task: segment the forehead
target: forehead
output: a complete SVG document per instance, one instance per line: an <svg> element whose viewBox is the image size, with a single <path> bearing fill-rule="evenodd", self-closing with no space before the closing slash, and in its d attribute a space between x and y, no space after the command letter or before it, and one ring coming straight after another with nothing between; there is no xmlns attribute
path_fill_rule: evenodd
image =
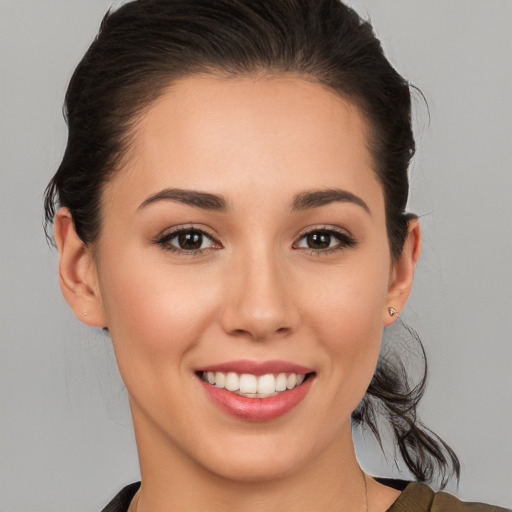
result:
<svg viewBox="0 0 512 512"><path fill-rule="evenodd" d="M367 124L358 107L322 85L295 76L226 79L210 75L199 75L178 80L148 108L138 120L132 132L129 159L112 181L130 184L135 195L154 192L165 187L192 188L230 196L230 188L251 193L297 192L293 187L307 189L337 187L359 192L372 188L381 195L381 188L374 172L372 159L367 146Z"/></svg>

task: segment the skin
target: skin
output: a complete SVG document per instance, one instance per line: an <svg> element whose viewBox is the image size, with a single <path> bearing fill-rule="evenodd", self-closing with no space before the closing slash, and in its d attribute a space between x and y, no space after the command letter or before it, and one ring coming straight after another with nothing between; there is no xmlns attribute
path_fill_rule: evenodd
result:
<svg viewBox="0 0 512 512"><path fill-rule="evenodd" d="M94 246L84 246L75 234L69 210L61 208L56 217L55 234L60 254L59 272L62 291L78 318L89 325L109 328L121 374L128 390L141 466L142 486L138 496L137 512L168 510L362 510L364 483L353 449L350 416L364 394L376 367L383 327L394 321L387 308L404 309L420 248L419 224L412 219L403 253L392 262L386 232L383 191L366 144L367 125L358 108L322 86L296 77L225 79L212 76L194 76L179 80L145 111L134 130L128 158L103 191L101 233ZM194 372L199 367L240 359L265 360L280 359L313 368L317 375L306 398L282 417L254 423L227 415L210 402ZM159 200L141 207L148 197L170 187L224 196L229 210L214 211L171 200ZM363 200L369 211L354 202L340 201L295 211L290 208L295 195L318 189L342 189ZM176 237L163 245L154 241L178 226L206 231L201 252L170 251L178 247ZM385 510L399 494L368 478L369 511ZM303 233L330 228L353 238L353 245L332 236L330 250L309 247Z"/></svg>

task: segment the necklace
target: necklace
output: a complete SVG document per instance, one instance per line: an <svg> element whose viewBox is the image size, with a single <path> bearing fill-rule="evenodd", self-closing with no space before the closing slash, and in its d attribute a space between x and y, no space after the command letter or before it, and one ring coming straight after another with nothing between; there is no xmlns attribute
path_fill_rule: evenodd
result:
<svg viewBox="0 0 512 512"><path fill-rule="evenodd" d="M368 512L368 497L367 478L366 474L361 468L361 472L363 479L364 485L364 489L363 508L364 512Z"/></svg>
<svg viewBox="0 0 512 512"><path fill-rule="evenodd" d="M368 512L368 497L367 478L366 473L361 469L361 473L363 480L364 485L363 508L363 512ZM130 504L127 512L137 512L137 508L139 499L139 490L136 494Z"/></svg>

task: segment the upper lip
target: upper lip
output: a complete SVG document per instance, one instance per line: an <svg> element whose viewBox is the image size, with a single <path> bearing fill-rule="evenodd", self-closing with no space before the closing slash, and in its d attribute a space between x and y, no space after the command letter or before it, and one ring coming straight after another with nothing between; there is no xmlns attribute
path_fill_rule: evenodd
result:
<svg viewBox="0 0 512 512"><path fill-rule="evenodd" d="M221 372L225 373L232 372L240 374L252 374L257 376L269 374L289 373L293 373L301 375L314 372L313 368L309 368L302 365L286 361L280 360L257 361L243 360L230 361L211 365L199 368L197 371L210 372Z"/></svg>

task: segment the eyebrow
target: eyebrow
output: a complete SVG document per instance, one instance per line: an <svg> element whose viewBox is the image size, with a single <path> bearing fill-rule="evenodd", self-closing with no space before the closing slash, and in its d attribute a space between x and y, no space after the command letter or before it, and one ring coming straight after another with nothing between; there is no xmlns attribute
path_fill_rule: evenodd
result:
<svg viewBox="0 0 512 512"><path fill-rule="evenodd" d="M345 190L334 188L335 189L330 189L306 191L296 195L293 200L292 205L292 211L297 211L320 207L335 202L343 202L355 204L361 207L371 216L371 211L367 204L361 198L350 192Z"/></svg>
<svg viewBox="0 0 512 512"><path fill-rule="evenodd" d="M151 204L161 201L165 201L178 202L203 209L224 212L228 210L228 204L225 198L219 195L191 190L172 188L167 188L153 194L143 201L138 208L139 210L144 208ZM358 205L371 215L371 211L368 206L361 198L346 190L336 189L329 189L305 191L294 196L291 207L292 211L300 211L323 206L335 202L346 202Z"/></svg>
<svg viewBox="0 0 512 512"><path fill-rule="evenodd" d="M161 201L165 201L178 202L207 210L220 211L227 211L228 207L226 199L219 195L191 190L187 190L174 188L166 188L150 196L142 202L138 208L138 210L142 209L151 204Z"/></svg>

